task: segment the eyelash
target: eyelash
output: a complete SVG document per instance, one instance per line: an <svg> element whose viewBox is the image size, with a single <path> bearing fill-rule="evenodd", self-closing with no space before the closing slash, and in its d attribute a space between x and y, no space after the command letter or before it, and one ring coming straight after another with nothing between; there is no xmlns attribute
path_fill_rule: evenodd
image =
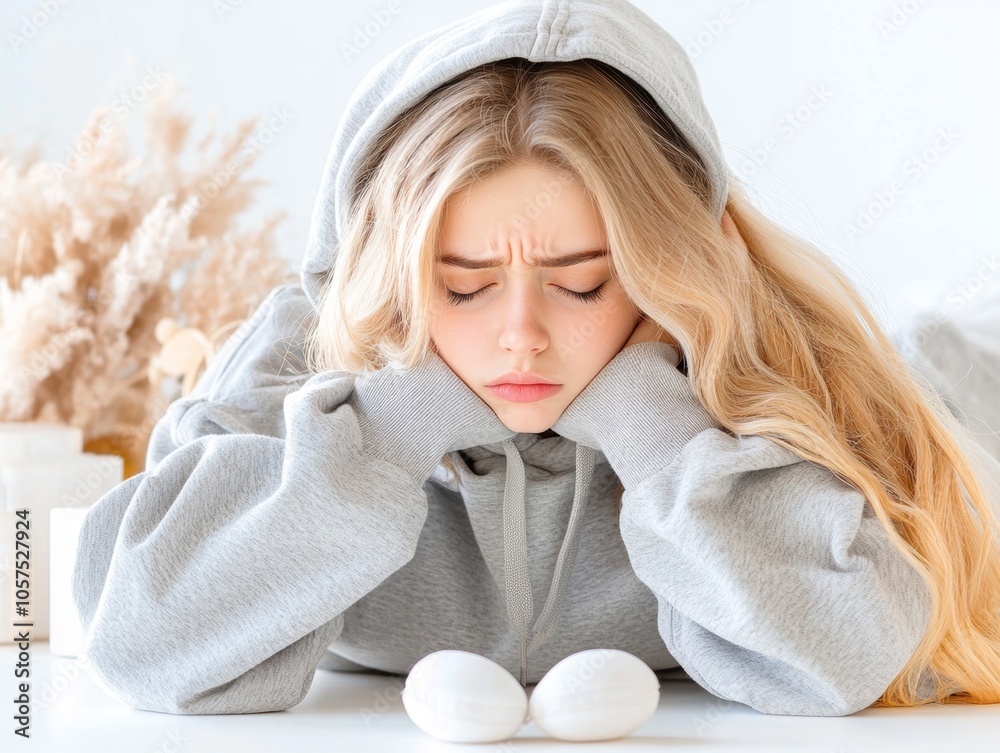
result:
<svg viewBox="0 0 1000 753"><path fill-rule="evenodd" d="M562 292L579 300L590 303L603 300L603 295L602 290L606 283L603 283L595 289L584 293L580 293L562 288L559 288ZM456 306L470 301L486 291L492 286L492 284L470 294L461 294L447 289L449 302Z"/></svg>

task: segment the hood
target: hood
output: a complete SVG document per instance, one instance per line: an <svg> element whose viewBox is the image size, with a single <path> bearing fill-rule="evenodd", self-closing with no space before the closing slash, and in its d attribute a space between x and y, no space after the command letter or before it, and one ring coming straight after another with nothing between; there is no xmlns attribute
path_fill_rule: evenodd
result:
<svg viewBox="0 0 1000 753"><path fill-rule="evenodd" d="M727 171L716 129L706 109L693 65L679 42L641 10L625 0L512 0L498 3L411 40L375 64L351 94L331 145L314 207L301 276L303 290L314 307L335 259L353 184L368 146L388 123L433 90L464 71L500 59L519 56L533 62L552 62L591 58L614 66L645 88L702 158L712 183L712 201L720 220L727 198ZM525 529L525 472L521 451L539 440L539 435L518 435L511 440L481 449L506 454L507 468L503 506L506 601L511 622L521 637L521 683L525 682L527 654L553 632L576 552L582 517L599 451L577 443L575 450L576 482L572 510L547 600L536 623L528 574Z"/></svg>

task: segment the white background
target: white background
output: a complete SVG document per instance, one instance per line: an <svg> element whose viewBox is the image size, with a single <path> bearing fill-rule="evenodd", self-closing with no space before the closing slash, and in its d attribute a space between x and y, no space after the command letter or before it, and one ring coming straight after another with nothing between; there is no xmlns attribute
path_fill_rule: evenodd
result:
<svg viewBox="0 0 1000 753"><path fill-rule="evenodd" d="M674 35L690 53L732 169L752 185L751 198L770 215L818 244L842 264L880 318L890 325L920 307L946 313L997 275L998 248L994 220L998 196L994 174L1000 162L1000 46L1000 4L986 0L731 0L698 2L636 0L636 4ZM195 118L195 140L213 126L226 134L251 115L265 123L275 108L285 108L295 119L264 148L250 173L269 181L244 221L249 228L274 209L290 213L277 232L281 253L297 264L302 256L315 195L334 130L353 87L376 62L407 40L490 4L481 0L412 0L344 2L253 0L62 0L5 0L0 16L0 135L15 139L16 150L40 141L48 158L65 160L90 112L136 86L150 65L176 77L186 90L186 105ZM854 237L848 231L871 206L878 217ZM928 163L921 169L913 160L926 152ZM937 139L940 132L954 134L950 143ZM31 19L48 16L41 27Z"/></svg>

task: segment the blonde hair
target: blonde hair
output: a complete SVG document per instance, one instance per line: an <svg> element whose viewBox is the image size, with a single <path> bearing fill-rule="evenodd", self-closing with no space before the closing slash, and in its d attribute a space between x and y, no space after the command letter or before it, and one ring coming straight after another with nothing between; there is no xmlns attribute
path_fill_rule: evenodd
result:
<svg viewBox="0 0 1000 753"><path fill-rule="evenodd" d="M386 128L369 152L355 185L341 243L306 350L311 369L367 370L416 365L431 348L428 326L435 304L435 256L445 200L484 178L523 161L541 164L573 178L591 192L607 229L613 273L637 308L671 334L683 347L691 390L720 425L736 435L760 435L827 469L866 497L890 540L925 580L932 598L932 619L921 644L875 706L908 706L923 703L1000 703L1000 467L950 411L933 386L903 359L843 272L822 251L767 219L731 184L726 206L749 251L727 239L710 205L710 187L701 161L643 88L611 66L595 60L540 63L514 58L480 66L438 87ZM934 680L936 698L923 697L918 690L926 673Z"/></svg>

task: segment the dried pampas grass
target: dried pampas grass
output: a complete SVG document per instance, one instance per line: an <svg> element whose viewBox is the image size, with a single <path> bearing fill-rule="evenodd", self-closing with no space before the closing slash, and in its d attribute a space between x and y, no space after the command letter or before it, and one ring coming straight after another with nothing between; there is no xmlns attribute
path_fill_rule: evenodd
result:
<svg viewBox="0 0 1000 753"><path fill-rule="evenodd" d="M101 106L91 116L66 162L41 160L36 147L16 161L8 144L0 148L0 421L40 421L81 427L85 441L117 436L132 444L131 452L141 455L153 424L179 394L177 380L162 385L149 383L146 367L161 347L153 332L163 316L207 333L222 332L216 349L237 324L248 316L274 286L296 280L299 276L273 249L273 230L285 213L274 213L255 231L236 232L236 217L251 204L260 181L246 178L245 171L257 158L256 139L248 139L258 119L245 121L208 156L214 133L198 144L196 166L185 170L180 163L193 121L172 106L178 85L168 76L140 107L145 136L144 154L132 155L126 128L130 113Z"/></svg>

